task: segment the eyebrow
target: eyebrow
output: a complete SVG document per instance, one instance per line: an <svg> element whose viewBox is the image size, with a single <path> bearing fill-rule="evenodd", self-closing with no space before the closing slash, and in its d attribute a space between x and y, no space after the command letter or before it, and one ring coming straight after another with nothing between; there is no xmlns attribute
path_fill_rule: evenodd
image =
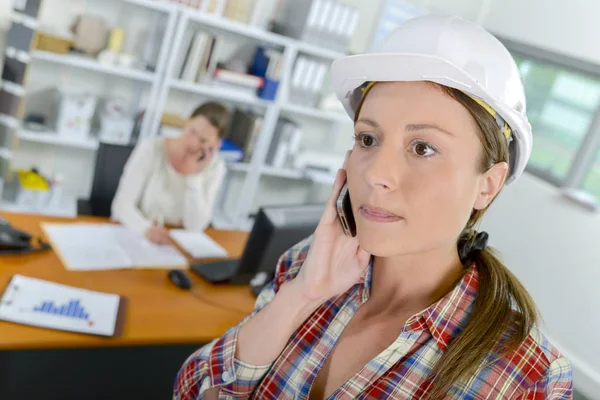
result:
<svg viewBox="0 0 600 400"><path fill-rule="evenodd" d="M363 123L369 125L374 128L379 128L380 126L377 122L371 119L367 118L361 118L355 122L358 124L359 123Z"/></svg>
<svg viewBox="0 0 600 400"><path fill-rule="evenodd" d="M451 136L455 136L454 134L442 128L435 124L408 124L410 125L406 125L405 129L408 131L412 132L426 130L436 130Z"/></svg>
<svg viewBox="0 0 600 400"><path fill-rule="evenodd" d="M427 130L436 130L451 136L455 136L454 134L442 128L435 124L409 124L405 126L406 131L413 132ZM371 119L367 118L361 118L355 123L363 123L369 125L374 128L380 128L380 125L375 121Z"/></svg>

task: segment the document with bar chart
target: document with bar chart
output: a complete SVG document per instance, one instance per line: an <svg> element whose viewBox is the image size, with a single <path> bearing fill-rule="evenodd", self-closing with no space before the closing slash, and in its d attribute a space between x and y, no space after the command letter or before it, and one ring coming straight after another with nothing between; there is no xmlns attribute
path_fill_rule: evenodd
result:
<svg viewBox="0 0 600 400"><path fill-rule="evenodd" d="M20 275L14 275L0 300L0 320L53 329L107 336L115 336L120 320L119 316L123 299L118 295L87 290Z"/></svg>

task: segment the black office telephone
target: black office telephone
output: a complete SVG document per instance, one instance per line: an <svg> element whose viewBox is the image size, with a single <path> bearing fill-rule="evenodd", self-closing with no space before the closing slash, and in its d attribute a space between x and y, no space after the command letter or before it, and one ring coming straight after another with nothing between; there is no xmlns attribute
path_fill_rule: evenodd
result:
<svg viewBox="0 0 600 400"><path fill-rule="evenodd" d="M47 250L51 248L51 246L40 238L33 239L32 235L14 228L3 218L0 217L0 255L11 255L33 253Z"/></svg>

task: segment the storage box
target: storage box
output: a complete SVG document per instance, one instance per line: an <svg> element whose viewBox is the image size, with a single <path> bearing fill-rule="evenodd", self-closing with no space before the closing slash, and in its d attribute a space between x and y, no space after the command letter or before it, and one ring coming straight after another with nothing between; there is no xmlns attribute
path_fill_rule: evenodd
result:
<svg viewBox="0 0 600 400"><path fill-rule="evenodd" d="M97 98L92 95L86 95L70 94L60 93L59 100L57 109L56 130L60 136L71 136L86 137L90 135L92 120L94 115L97 102Z"/></svg>
<svg viewBox="0 0 600 400"><path fill-rule="evenodd" d="M57 36L46 33L37 32L34 41L34 49L39 50L47 51L55 53L64 54L68 53L73 44L72 40Z"/></svg>
<svg viewBox="0 0 600 400"><path fill-rule="evenodd" d="M81 138L89 136L97 102L97 97L87 94L74 94L61 92L55 88L49 88L40 91L28 94L26 106L28 114L34 113L43 115L46 117L48 129L54 131L61 136L76 136Z"/></svg>
<svg viewBox="0 0 600 400"><path fill-rule="evenodd" d="M126 145L130 142L134 124L134 120L130 118L120 118L100 117L100 128L99 139L103 142L113 144Z"/></svg>

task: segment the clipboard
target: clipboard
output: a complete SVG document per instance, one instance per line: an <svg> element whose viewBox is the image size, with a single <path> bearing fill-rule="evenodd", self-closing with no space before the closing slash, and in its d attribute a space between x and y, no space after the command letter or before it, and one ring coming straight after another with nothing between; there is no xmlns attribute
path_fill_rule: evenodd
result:
<svg viewBox="0 0 600 400"><path fill-rule="evenodd" d="M103 337L120 337L123 333L125 321L125 312L128 302L126 297L115 294L94 291L60 284L49 281L18 275L14 275L0 295L0 320L47 329L58 330Z"/></svg>

